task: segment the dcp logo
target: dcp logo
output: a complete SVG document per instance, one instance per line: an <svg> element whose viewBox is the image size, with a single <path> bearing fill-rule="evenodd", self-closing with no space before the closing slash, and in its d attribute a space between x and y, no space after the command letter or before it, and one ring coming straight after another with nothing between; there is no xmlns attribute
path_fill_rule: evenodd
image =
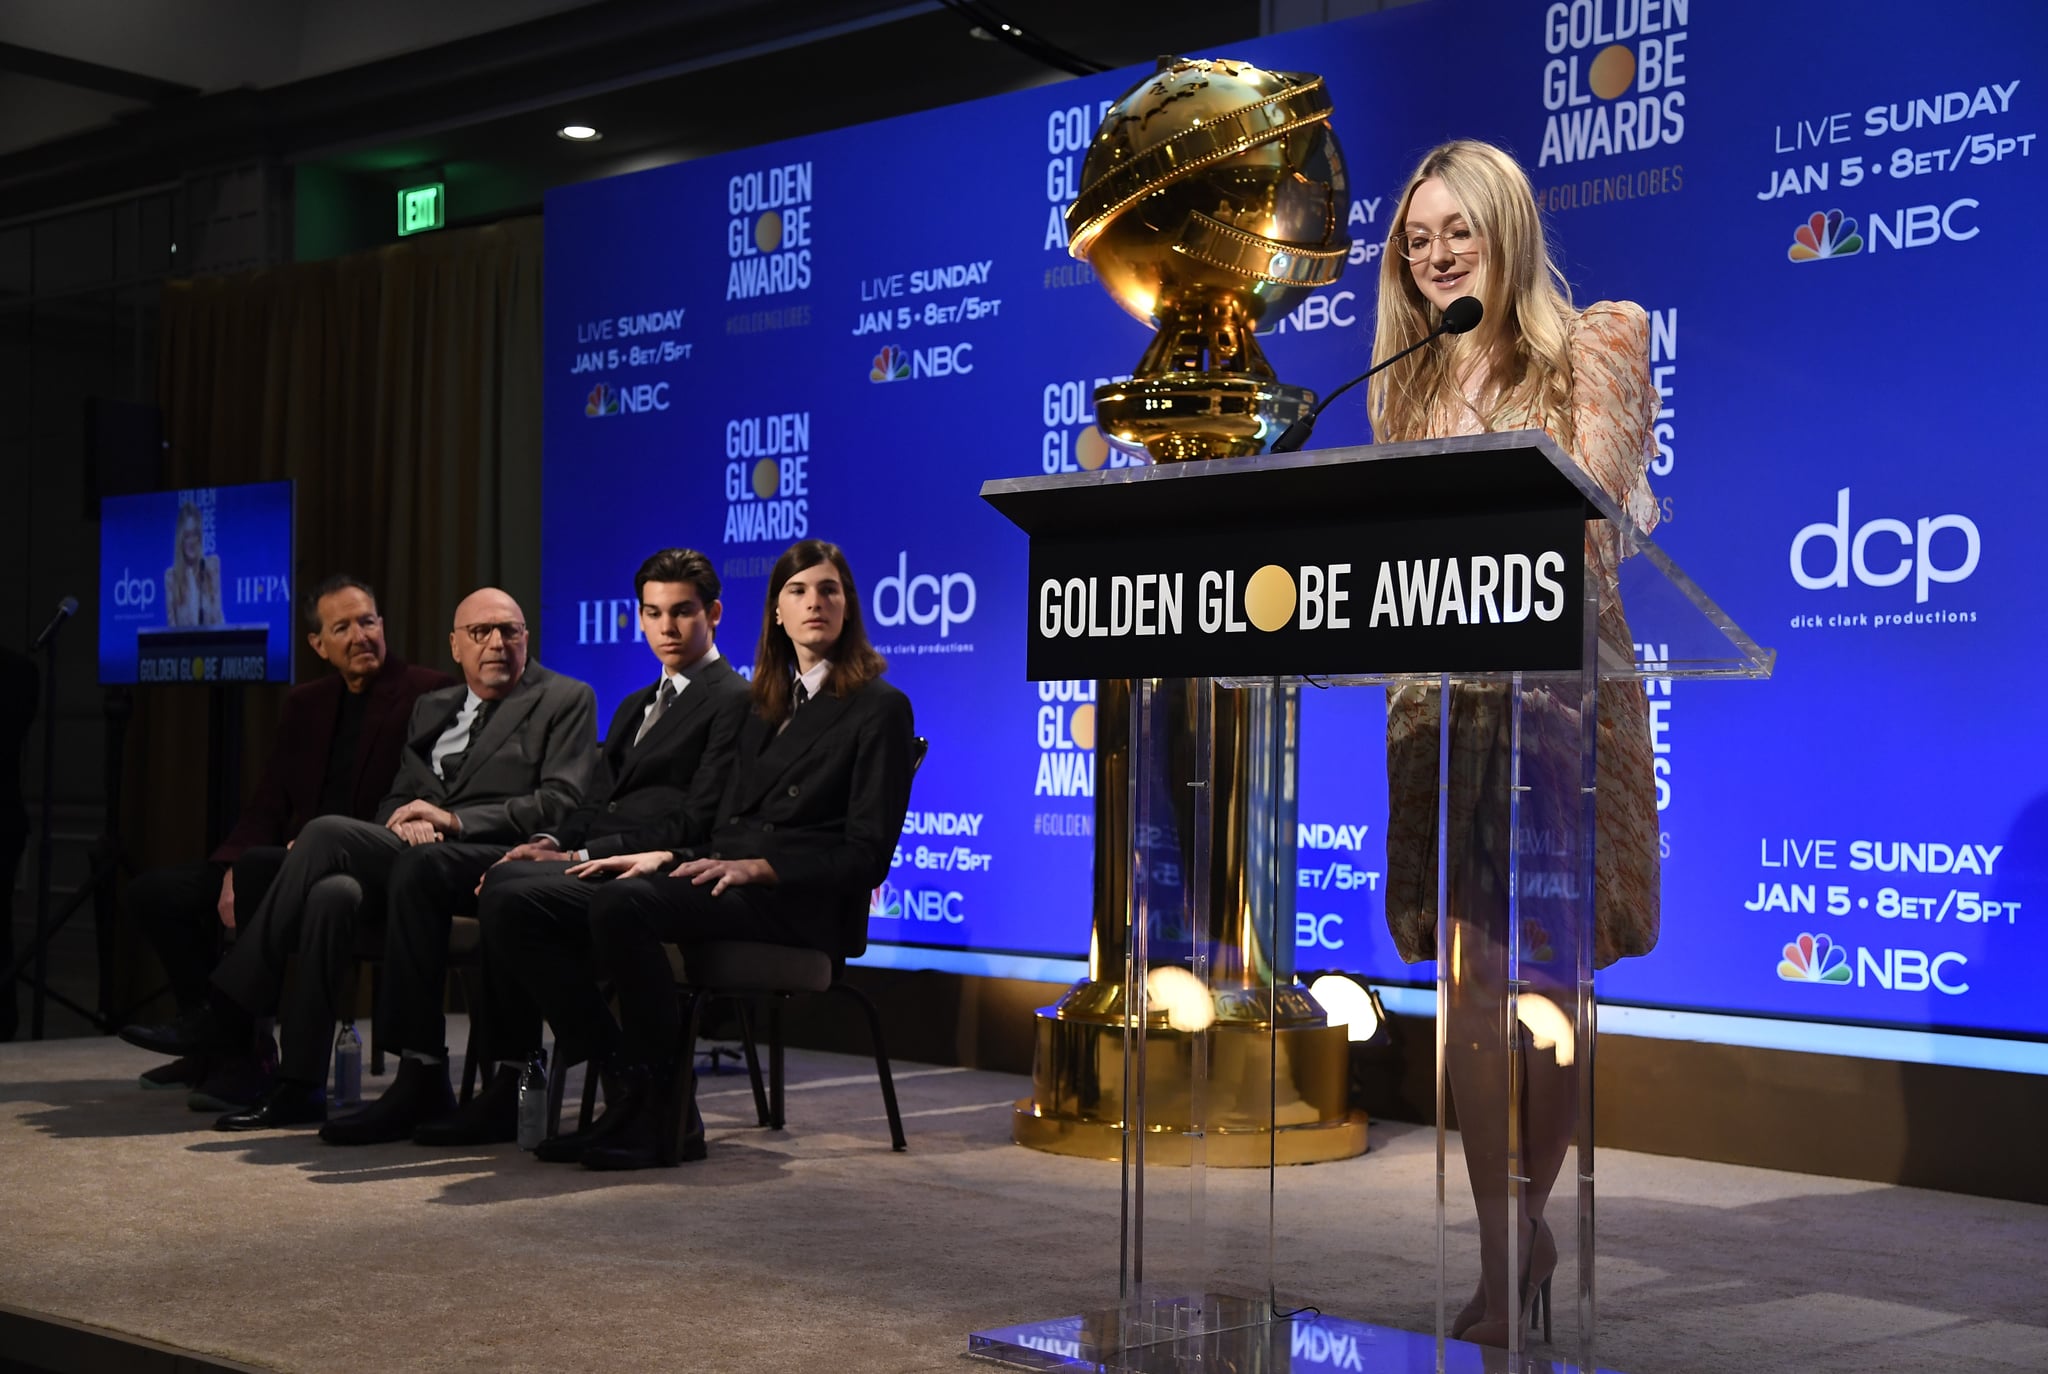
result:
<svg viewBox="0 0 2048 1374"><path fill-rule="evenodd" d="M114 583L113 594L114 605L123 609L146 610L152 606L157 596L157 588L154 580L133 577L128 568L124 566L122 577Z"/></svg>
<svg viewBox="0 0 2048 1374"><path fill-rule="evenodd" d="M900 551L896 574L879 579L873 594L873 614L878 624L894 627L907 623L923 626L938 623L942 639L950 635L951 625L971 620L977 605L977 587L971 575L959 571L942 575L908 573L907 551Z"/></svg>
<svg viewBox="0 0 2048 1374"><path fill-rule="evenodd" d="M1914 527L1894 518L1877 518L1851 530L1849 487L1838 489L1836 520L1806 525L1796 534L1790 549L1790 570L1800 586L1811 591L1848 587L1852 571L1857 581L1869 586L1892 586L1914 576L1916 603L1926 603L1932 583L1954 584L1969 578L1980 561L1981 539L1976 523L1958 513L1918 518ZM1807 551L1809 544L1823 541L1834 546L1834 560L1823 573L1810 572ZM1951 530L1961 539L1960 558L1956 557L1955 539L1945 540L1946 561L1937 560L1934 535Z"/></svg>

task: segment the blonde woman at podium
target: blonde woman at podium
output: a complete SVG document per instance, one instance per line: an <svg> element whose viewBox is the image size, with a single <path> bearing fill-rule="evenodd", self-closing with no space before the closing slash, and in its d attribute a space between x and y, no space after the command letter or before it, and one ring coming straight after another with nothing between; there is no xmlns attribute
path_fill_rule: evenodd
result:
<svg viewBox="0 0 2048 1374"><path fill-rule="evenodd" d="M173 562L164 572L166 624L175 627L199 627L225 624L218 555L204 555L204 527L202 514L195 504L186 502L180 504L173 550Z"/></svg>
<svg viewBox="0 0 2048 1374"><path fill-rule="evenodd" d="M1482 142L1456 140L1426 154L1400 197L1380 275L1375 363L1426 337L1453 300L1471 294L1484 306L1480 326L1417 351L1372 380L1368 406L1378 441L1420 440L1529 428L1542 428L1647 531L1657 519L1646 476L1658 399L1650 378L1648 317L1636 303L1601 301L1577 311L1549 251L1528 176L1506 152ZM1508 927L1509 699L1506 683L1463 683L1453 688L1447 862L1452 938L1446 1065L1481 1227L1481 1283L1448 1332L1481 1345L1507 1346L1509 1322L1524 1321L1557 1264L1557 1243L1543 1212L1574 1137L1580 1103L1570 1048L1523 1036L1519 1102L1512 1102L1502 1020ZM1659 930L1659 841L1647 703L1639 682L1599 685L1593 950L1596 967L1651 950ZM1400 953L1410 963L1437 958L1437 838L1440 689L1413 684L1389 689L1387 919ZM1576 849L1581 711L1575 693L1525 685L1522 707L1522 795L1523 873L1544 863L1547 836L1554 873L1576 872L1566 851ZM1540 921L1575 923L1584 904L1529 901L1525 883L1519 965L1525 1010L1540 996L1571 1018L1578 983L1566 931L1542 931ZM1632 641L1616 592L1621 540L1604 524L1587 543L1587 573L1602 589L1598 631L1602 661L1632 662ZM1509 1111L1518 1112L1526 1183L1516 1296L1507 1293Z"/></svg>

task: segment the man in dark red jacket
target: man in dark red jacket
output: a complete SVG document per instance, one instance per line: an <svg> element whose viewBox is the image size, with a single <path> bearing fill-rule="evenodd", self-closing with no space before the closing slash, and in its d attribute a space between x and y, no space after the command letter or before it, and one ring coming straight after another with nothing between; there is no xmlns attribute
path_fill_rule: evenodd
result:
<svg viewBox="0 0 2048 1374"><path fill-rule="evenodd" d="M312 818L328 814L373 818L397 771L412 708L418 696L455 682L442 672L410 665L387 652L383 625L371 587L345 574L324 581L307 600L308 642L337 672L293 689L287 697L271 756L233 831L206 861L149 871L130 884L126 902L165 967L181 1013L203 1004L225 930L235 928L237 911L254 912L282 863L286 847ZM193 1055L142 1074L144 1088L190 1088L194 1110L231 1110L259 1099L266 1085L241 1056L214 1066ZM274 1061L274 1045L256 1061L260 1065Z"/></svg>

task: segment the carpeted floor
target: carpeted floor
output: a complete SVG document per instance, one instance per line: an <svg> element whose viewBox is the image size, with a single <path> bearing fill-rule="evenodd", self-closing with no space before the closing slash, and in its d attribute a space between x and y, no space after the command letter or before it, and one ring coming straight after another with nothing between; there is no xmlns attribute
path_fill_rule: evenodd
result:
<svg viewBox="0 0 2048 1374"><path fill-rule="evenodd" d="M175 1094L137 1091L134 1075L158 1061L113 1041L90 1039L0 1047L0 1302L267 1367L315 1371L670 1369L862 1372L961 1370L968 1331L1097 1308L1114 1296L1119 1191L1116 1166L1041 1155L1008 1144L1009 1109L1026 1085L1010 1075L898 1065L910 1153L891 1154L871 1064L854 1057L792 1053L787 1132L757 1130L743 1077L706 1081L711 1159L681 1169L612 1177L538 1163L509 1146L476 1151L328 1148L307 1132L222 1136ZM1610 1151L1599 1156L1601 1364L1631 1374L2048 1371L2048 1208ZM1419 1326L1430 1309L1435 1152L1429 1131L1376 1125L1369 1156L1278 1175L1277 1271L1284 1287L1343 1317ZM1209 1267L1255 1272L1266 1253L1258 1179L1209 1171L1203 1233L1160 1222L1152 1244L1197 1247ZM1454 1263L1469 1250L1469 1231L1455 1207Z"/></svg>

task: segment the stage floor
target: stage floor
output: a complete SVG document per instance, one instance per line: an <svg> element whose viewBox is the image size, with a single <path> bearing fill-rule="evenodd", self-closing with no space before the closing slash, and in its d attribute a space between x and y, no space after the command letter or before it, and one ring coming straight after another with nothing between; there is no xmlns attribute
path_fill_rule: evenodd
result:
<svg viewBox="0 0 2048 1374"><path fill-rule="evenodd" d="M1010 1145L1010 1106L1029 1086L1016 1076L898 1064L910 1152L892 1155L870 1060L793 1051L787 1131L758 1130L743 1077L706 1080L711 1158L676 1170L612 1176L541 1164L513 1148L434 1152L407 1144L339 1151L306 1132L219 1135L175 1093L138 1091L134 1076L158 1061L111 1039L0 1044L0 1303L257 1366L307 1371L674 1369L899 1374L964 1368L968 1332L1097 1309L1115 1297L1118 1169ZM1604 1150L1600 1167L1602 1364L1632 1374L2048 1371L2048 1208ZM1421 1327L1419 1258L1432 1253L1434 1140L1419 1127L1375 1124L1365 1158L1282 1172L1282 1188L1315 1204L1280 1236L1282 1280L1339 1316ZM1216 1216L1226 1219L1237 1183L1212 1172ZM1210 1245L1264 1244L1218 1220Z"/></svg>

